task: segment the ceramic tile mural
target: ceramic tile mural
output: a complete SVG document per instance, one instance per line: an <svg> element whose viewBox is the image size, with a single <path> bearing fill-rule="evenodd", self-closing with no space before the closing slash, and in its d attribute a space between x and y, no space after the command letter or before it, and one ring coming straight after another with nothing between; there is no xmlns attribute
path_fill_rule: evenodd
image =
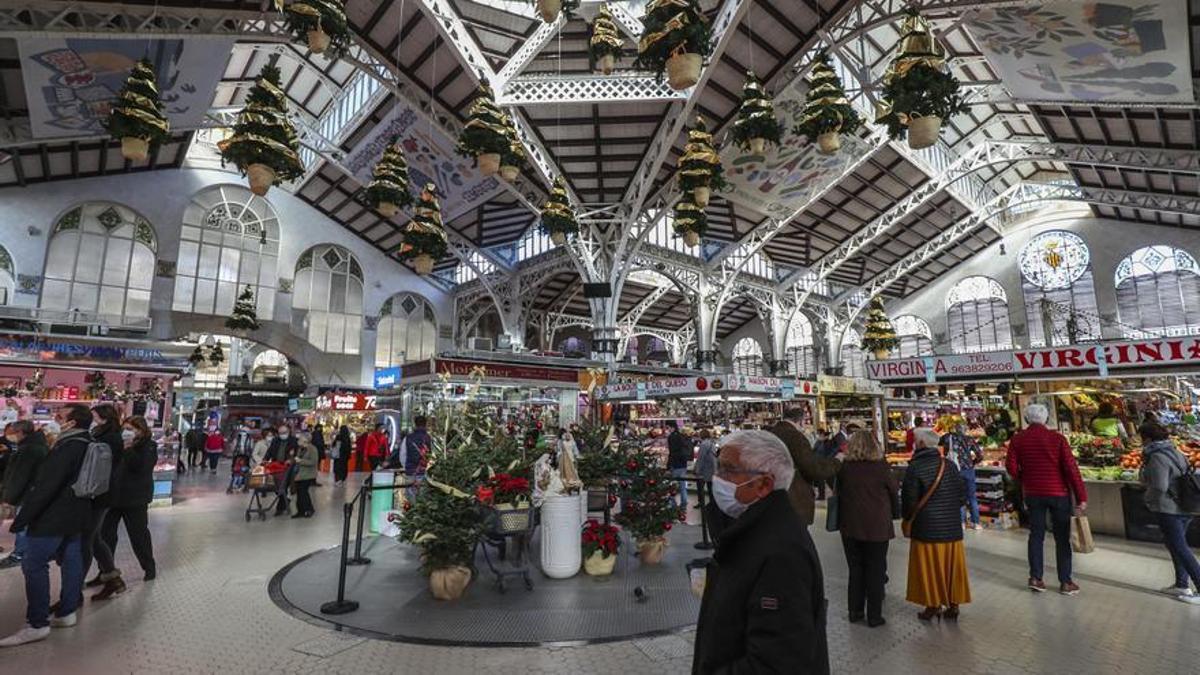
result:
<svg viewBox="0 0 1200 675"><path fill-rule="evenodd" d="M1162 0L1154 1L1120 0L1112 2L1057 2L1027 7L980 10L967 24L969 30L1014 97L1028 100L1174 102L1194 101L1189 61L1190 47L1187 3L1182 0Z"/></svg>

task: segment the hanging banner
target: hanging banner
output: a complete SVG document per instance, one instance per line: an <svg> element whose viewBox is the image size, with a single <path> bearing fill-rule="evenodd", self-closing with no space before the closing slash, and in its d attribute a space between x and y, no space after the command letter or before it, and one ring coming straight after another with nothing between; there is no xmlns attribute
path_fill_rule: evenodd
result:
<svg viewBox="0 0 1200 675"><path fill-rule="evenodd" d="M172 40L110 39L61 36L57 37L19 39L18 44L32 134L36 139L84 135L104 135L103 121L108 117L111 105L136 62L146 56L152 62L165 111L173 129L193 129L199 126L213 103L213 93L219 83L235 39Z"/></svg>
<svg viewBox="0 0 1200 675"><path fill-rule="evenodd" d="M766 398L781 397L786 388L791 391L791 399L800 396L815 397L819 390L818 384L810 381L733 374L726 377L721 375L692 377L688 376L655 378L634 382L625 382L602 385L595 390L595 397L599 400L640 400L684 396L707 396L725 394L762 394Z"/></svg>

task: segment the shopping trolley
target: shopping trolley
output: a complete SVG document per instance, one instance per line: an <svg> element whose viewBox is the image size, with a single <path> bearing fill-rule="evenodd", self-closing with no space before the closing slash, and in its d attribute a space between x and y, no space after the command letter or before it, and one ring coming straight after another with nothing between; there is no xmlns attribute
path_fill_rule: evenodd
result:
<svg viewBox="0 0 1200 675"><path fill-rule="evenodd" d="M256 514L260 520L266 520L267 513L275 509L280 499L280 488L286 489L286 478L290 467L288 463L272 461L259 466L252 469L245 485L252 495L245 513L245 519L248 523L252 518L252 514ZM269 497L270 503L265 502Z"/></svg>

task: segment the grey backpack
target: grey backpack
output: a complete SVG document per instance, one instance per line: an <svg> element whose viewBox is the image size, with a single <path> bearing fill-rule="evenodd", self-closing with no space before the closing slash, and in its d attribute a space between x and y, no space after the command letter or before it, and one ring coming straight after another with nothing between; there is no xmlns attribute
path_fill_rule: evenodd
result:
<svg viewBox="0 0 1200 675"><path fill-rule="evenodd" d="M111 447L106 443L91 440L88 445L78 476L71 488L77 497L90 499L103 495L109 491L113 460Z"/></svg>

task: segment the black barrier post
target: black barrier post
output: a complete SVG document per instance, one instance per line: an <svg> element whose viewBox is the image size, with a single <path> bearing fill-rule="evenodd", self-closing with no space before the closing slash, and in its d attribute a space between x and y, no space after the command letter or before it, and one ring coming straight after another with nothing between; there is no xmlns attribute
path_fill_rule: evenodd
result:
<svg viewBox="0 0 1200 675"><path fill-rule="evenodd" d="M370 564L371 560L362 555L362 542L367 502L366 494L372 486L369 477L360 489L359 494L354 501L359 502L358 507L358 515L355 548L355 553L354 557L348 560L346 564L353 565L363 565Z"/></svg>
<svg viewBox="0 0 1200 675"><path fill-rule="evenodd" d="M343 532L339 565L339 571L337 599L323 604L320 608L321 613L326 614L339 615L356 611L359 607L359 602L345 599L346 570L348 563L347 557L349 542L350 521L353 511L353 503L346 503L344 507Z"/></svg>
<svg viewBox="0 0 1200 675"><path fill-rule="evenodd" d="M698 479L696 481L698 496L698 506L701 516L702 541L695 544L694 548L700 550L709 550L715 547L709 540L707 522L707 511L705 507L705 498L706 488L705 481Z"/></svg>

